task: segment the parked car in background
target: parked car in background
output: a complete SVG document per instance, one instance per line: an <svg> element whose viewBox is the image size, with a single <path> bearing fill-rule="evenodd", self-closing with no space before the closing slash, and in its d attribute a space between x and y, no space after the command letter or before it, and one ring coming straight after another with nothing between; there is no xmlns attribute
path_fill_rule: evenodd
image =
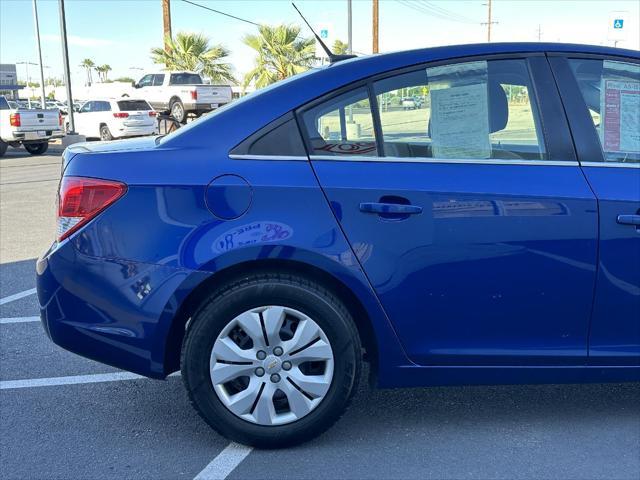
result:
<svg viewBox="0 0 640 480"><path fill-rule="evenodd" d="M22 145L31 155L40 155L47 151L50 139L59 138L64 135L62 127L62 115L58 109L35 109L13 108L4 96L0 96L0 156L4 155L9 145L16 148Z"/></svg>
<svg viewBox="0 0 640 480"><path fill-rule="evenodd" d="M229 85L212 85L204 84L200 75L192 72L176 72L163 71L158 72L145 74L139 81L134 84L135 95L147 100L153 108L160 112L168 112L180 123L186 122L187 117L190 113L198 116L216 109L232 101L232 91Z"/></svg>
<svg viewBox="0 0 640 480"><path fill-rule="evenodd" d="M412 110L418 108L418 105L415 98L411 97L404 97L401 102L401 106L402 106L404 110Z"/></svg>
<svg viewBox="0 0 640 480"><path fill-rule="evenodd" d="M164 137L69 147L64 155L59 197L58 236L36 264L41 321L54 342L79 354L150 377L162 378L179 369L193 405L215 430L239 442L271 448L299 443L325 431L342 415L358 385L363 358L369 360L372 380L382 387L485 384L617 382L640 381L640 53L635 51L593 46L546 43L490 43L397 52L344 61L296 75ZM378 98L402 91L428 91L429 110L378 109ZM517 101L510 101L507 91L525 92Z"/></svg>
<svg viewBox="0 0 640 480"><path fill-rule="evenodd" d="M62 102L55 100L51 100L46 102L46 108L56 108L60 110L63 115L66 115L68 111L68 108L66 104Z"/></svg>
<svg viewBox="0 0 640 480"><path fill-rule="evenodd" d="M88 138L98 138L102 140L110 140L117 138L152 135L157 133L156 111L152 109L148 102L142 99L122 98L118 99L94 99L86 101L74 116L75 132ZM69 124L67 119L65 127L69 132Z"/></svg>

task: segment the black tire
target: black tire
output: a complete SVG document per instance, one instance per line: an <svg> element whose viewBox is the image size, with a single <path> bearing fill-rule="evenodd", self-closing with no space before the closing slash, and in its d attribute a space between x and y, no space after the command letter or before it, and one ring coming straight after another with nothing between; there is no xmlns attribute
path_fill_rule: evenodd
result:
<svg viewBox="0 0 640 480"><path fill-rule="evenodd" d="M114 137L112 135L108 127L108 126L104 124L100 126L100 140L104 141L108 141L113 140Z"/></svg>
<svg viewBox="0 0 640 480"><path fill-rule="evenodd" d="M41 142L39 143L26 143L24 144L24 148L32 155L42 155L48 150L49 144L48 142Z"/></svg>
<svg viewBox="0 0 640 480"><path fill-rule="evenodd" d="M179 99L173 99L171 102L169 111L171 116L177 121L182 124L186 123L187 114L184 109L184 105L182 103Z"/></svg>
<svg viewBox="0 0 640 480"><path fill-rule="evenodd" d="M1 140L0 141L0 157L4 156L8 147L8 144Z"/></svg>
<svg viewBox="0 0 640 480"><path fill-rule="evenodd" d="M304 442L326 431L342 416L357 388L362 363L361 344L353 319L347 309L337 297L323 286L297 275L267 272L252 274L218 289L203 303L192 317L183 343L181 363L182 377L192 404L207 423L220 434L237 442L262 448L279 448ZM334 370L331 384L324 398L317 407L305 416L291 423L274 426L261 425L244 420L232 413L220 400L214 390L210 375L209 365L211 352L216 339L222 330L234 317L247 310L264 305L279 305L295 309L309 316L322 328L332 347L334 358Z"/></svg>

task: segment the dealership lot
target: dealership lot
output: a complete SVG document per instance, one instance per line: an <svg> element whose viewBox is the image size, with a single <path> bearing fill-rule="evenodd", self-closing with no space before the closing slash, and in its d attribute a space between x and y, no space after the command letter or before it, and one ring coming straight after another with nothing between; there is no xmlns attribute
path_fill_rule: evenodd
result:
<svg viewBox="0 0 640 480"><path fill-rule="evenodd" d="M0 446L2 454L1 478L196 478L308 478L595 478L638 479L640 475L640 384L461 387L390 390L372 390L364 382L344 418L326 434L307 444L281 451L257 451L235 446L213 432L190 406L179 375L162 382L125 375L115 369L63 351L48 340L36 317L39 311L33 290L35 258L48 246L54 235L55 193L60 172L60 149L51 148L46 156L32 157L23 150L10 149L0 161L0 386ZM33 379L41 379L47 386L37 386Z"/></svg>

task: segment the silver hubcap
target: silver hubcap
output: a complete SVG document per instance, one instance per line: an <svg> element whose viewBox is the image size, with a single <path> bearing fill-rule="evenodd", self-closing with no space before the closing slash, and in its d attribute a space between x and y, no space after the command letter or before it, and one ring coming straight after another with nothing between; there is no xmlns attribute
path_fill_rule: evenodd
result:
<svg viewBox="0 0 640 480"><path fill-rule="evenodd" d="M214 389L218 397L229 410L242 419L262 425L280 425L295 421L307 415L320 404L330 387L333 376L334 364L333 354L329 341L320 326L305 314L290 308L279 306L264 306L244 312L233 319L220 333L213 346L210 361L210 375Z"/></svg>
<svg viewBox="0 0 640 480"><path fill-rule="evenodd" d="M172 116L176 119L180 120L182 118L183 114L183 110L180 104L175 104L172 109Z"/></svg>

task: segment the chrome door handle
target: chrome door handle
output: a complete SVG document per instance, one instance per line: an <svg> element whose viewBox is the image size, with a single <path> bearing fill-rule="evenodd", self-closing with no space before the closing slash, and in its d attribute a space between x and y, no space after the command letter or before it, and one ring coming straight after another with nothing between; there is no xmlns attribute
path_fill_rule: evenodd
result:
<svg viewBox="0 0 640 480"><path fill-rule="evenodd" d="M617 218L617 223L625 225L629 225L640 226L640 215L634 215L630 214L632 215L618 215Z"/></svg>

